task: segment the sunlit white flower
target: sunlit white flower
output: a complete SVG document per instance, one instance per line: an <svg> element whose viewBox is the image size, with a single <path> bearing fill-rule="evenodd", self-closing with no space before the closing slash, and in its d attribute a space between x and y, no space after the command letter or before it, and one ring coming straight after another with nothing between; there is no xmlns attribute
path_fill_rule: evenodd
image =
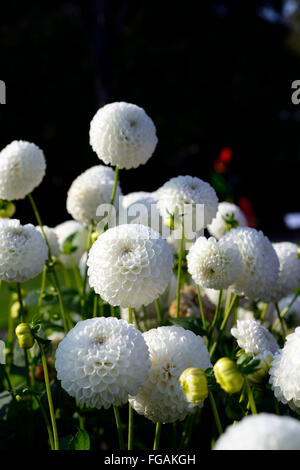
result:
<svg viewBox="0 0 300 470"><path fill-rule="evenodd" d="M213 236L218 239L222 237L230 227L228 223L228 219L232 219L236 222L236 226L247 226L247 220L244 214L240 208L236 205L232 203L226 202L220 202L218 205L218 209L215 217L211 223L207 228L209 232Z"/></svg>
<svg viewBox="0 0 300 470"><path fill-rule="evenodd" d="M280 266L279 271L279 277L277 282L274 287L273 292L273 301L275 302L281 299L291 293L294 289L300 285L300 259L298 256L298 247L295 243L287 242L282 242L278 243L274 243L273 246L276 252L279 259Z"/></svg>
<svg viewBox="0 0 300 470"><path fill-rule="evenodd" d="M255 355L263 353L267 351L274 354L280 349L274 337L267 329L267 328L258 321L254 320L237 320L237 327L231 329L231 333L237 340L238 344L240 348L244 349L246 353L251 353Z"/></svg>

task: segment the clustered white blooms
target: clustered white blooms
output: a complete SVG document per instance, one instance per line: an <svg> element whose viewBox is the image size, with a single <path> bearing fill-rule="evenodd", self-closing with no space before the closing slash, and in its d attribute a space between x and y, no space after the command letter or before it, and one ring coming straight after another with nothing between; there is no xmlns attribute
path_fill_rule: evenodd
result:
<svg viewBox="0 0 300 470"><path fill-rule="evenodd" d="M237 340L238 344L240 348L244 349L246 353L250 353L256 355L269 351L271 354L275 354L279 349L279 347L275 338L267 329L267 328L258 321L254 320L237 320L237 327L231 329L231 333Z"/></svg>
<svg viewBox="0 0 300 470"><path fill-rule="evenodd" d="M279 260L280 265L279 272L279 276L278 280L273 289L272 300L275 302L281 299L291 293L295 288L299 286L300 282L300 259L298 256L298 247L295 243L287 242L282 242L278 243L274 243L273 246L275 250Z"/></svg>
<svg viewBox="0 0 300 470"><path fill-rule="evenodd" d="M21 141L14 141L5 147L0 153L0 198L10 201L13 200L23 199L37 187L41 182L45 174L46 164L43 151L36 145L32 143L20 140Z"/></svg>
<svg viewBox="0 0 300 470"><path fill-rule="evenodd" d="M242 255L243 261L243 270L231 287L232 290L239 295L243 295L250 299L259 299L265 302L270 302L272 295L272 290L278 279L279 275L279 260L271 242L262 232L248 227L240 227L229 230L223 237L224 241L231 241L237 244Z"/></svg>
<svg viewBox="0 0 300 470"><path fill-rule="evenodd" d="M51 253L51 255L57 258L59 257L60 253L60 249L57 235L54 228L50 228L50 227L44 225L43 228L44 232L46 236L50 247ZM40 227L41 226L36 226L36 228L42 235L42 231Z"/></svg>
<svg viewBox="0 0 300 470"><path fill-rule="evenodd" d="M109 229L98 237L90 250L87 264L88 268L89 283L101 297L105 301L115 306L138 308L151 302L160 296L166 288L172 277L173 257L172 250L159 234L150 228L143 225L133 224L125 224Z"/></svg>
<svg viewBox="0 0 300 470"><path fill-rule="evenodd" d="M188 403L179 382L179 378L183 371L190 367L200 368L204 370L212 366L210 360L208 351L201 337L196 335L192 332L181 327L171 326L164 326L147 331L143 335L149 349L152 366L145 385L136 396L130 397L129 401L136 412L155 422L169 423L184 419L189 414L193 414L197 409L196 405Z"/></svg>
<svg viewBox="0 0 300 470"><path fill-rule="evenodd" d="M242 257L236 244L230 240L227 241L222 239L218 241L212 237L208 239L204 237L199 237L189 251L187 256L188 270L192 277L195 283L203 287L218 289L228 288L237 278L243 268Z"/></svg>
<svg viewBox="0 0 300 470"><path fill-rule="evenodd" d="M247 220L244 214L240 208L235 204L228 202L219 202L218 207L216 215L212 221L207 227L209 233L218 239L222 237L227 231L226 218L233 217L236 222L239 226L247 226Z"/></svg>
<svg viewBox="0 0 300 470"><path fill-rule="evenodd" d="M101 218L97 214L98 207L102 204L110 204L114 183L115 174L113 169L102 165L98 165L88 169L76 178L71 185L67 197L67 212L76 220L87 225L98 222ZM121 190L118 182L114 202L114 206L118 209L118 202L121 195Z"/></svg>
<svg viewBox="0 0 300 470"><path fill-rule="evenodd" d="M43 271L48 254L48 248L44 239L38 230L31 224L21 225L20 221L16 219L2 219L0 226L0 279L7 282L14 282L21 283L33 278Z"/></svg>
<svg viewBox="0 0 300 470"><path fill-rule="evenodd" d="M250 415L246 416L238 423L229 426L216 442L214 450L300 450L300 423L294 418L287 416L281 416L265 413L260 413L257 415Z"/></svg>
<svg viewBox="0 0 300 470"><path fill-rule="evenodd" d="M80 403L99 409L103 407L107 409L112 405L120 406L128 401L128 395L135 395L144 384L151 367L148 348L141 332L125 321L110 317L99 317L78 322L74 327L59 344L57 348L55 365L57 372L57 376L63 388Z"/></svg>
<svg viewBox="0 0 300 470"><path fill-rule="evenodd" d="M135 168L142 164L145 164L152 155L158 142L155 125L152 120L140 106L124 102L115 102L106 105L100 108L92 119L90 126L90 143L99 158L107 164L112 165L117 165L121 168Z"/></svg>
<svg viewBox="0 0 300 470"><path fill-rule="evenodd" d="M174 213L177 208L181 214L185 213L186 223L191 226L191 230L199 231L205 228L212 220L216 215L218 204L218 199L215 191L210 184L194 176L180 176L172 178L156 191L156 196L158 200L157 205L164 220ZM204 205L203 212L203 221L201 221L201 211L197 213L196 205L200 205Z"/></svg>
<svg viewBox="0 0 300 470"><path fill-rule="evenodd" d="M300 413L300 327L297 327L293 333L289 334L286 338L286 342L282 350L279 351L276 355L271 365L270 372L270 383L277 399L283 403L289 405L294 410Z"/></svg>
<svg viewBox="0 0 300 470"><path fill-rule="evenodd" d="M73 264L78 265L79 262L83 254L87 248L87 236L84 229L83 225L79 222L74 220L69 220L57 225L54 229L56 234L58 238L59 245L61 254L60 253L59 259L65 268L72 268ZM81 233L81 240L77 250L76 250L70 254L64 254L62 250L63 250L63 246L67 238L77 232Z"/></svg>

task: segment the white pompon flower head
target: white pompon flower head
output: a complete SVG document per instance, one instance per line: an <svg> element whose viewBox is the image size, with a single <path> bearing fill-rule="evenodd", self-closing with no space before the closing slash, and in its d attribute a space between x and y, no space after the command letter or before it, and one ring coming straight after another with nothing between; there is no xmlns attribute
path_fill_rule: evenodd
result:
<svg viewBox="0 0 300 470"><path fill-rule="evenodd" d="M275 250L279 260L280 265L279 272L279 277L277 282L273 290L272 299L275 302L292 293L294 289L300 285L300 259L298 256L298 250L299 248L297 244L289 242L280 242L278 243L274 243L273 246Z"/></svg>
<svg viewBox="0 0 300 470"><path fill-rule="evenodd" d="M73 220L69 220L57 225L54 229L56 234L58 238L59 245L61 254L60 253L59 259L65 268L69 269L75 265L73 264L78 265L83 254L87 248L87 235L82 224L80 222ZM81 233L81 240L77 250L73 251L72 254L63 254L63 247L66 239L77 232Z"/></svg>
<svg viewBox="0 0 300 470"><path fill-rule="evenodd" d="M155 422L169 423L184 419L187 415L192 414L197 410L197 406L188 402L185 397L184 393L179 382L180 375L189 367L199 368L204 370L212 366L210 360L208 351L201 337L196 335L191 331L175 326L163 326L158 328L150 330L143 334L149 349L152 366L151 370L145 385L136 396L130 397L130 403L136 412Z"/></svg>
<svg viewBox="0 0 300 470"><path fill-rule="evenodd" d="M273 355L279 351L279 347L274 336L267 330L267 328L258 321L254 320L237 320L237 327L231 329L231 334L237 339L238 345L248 353L255 355L261 354L268 351Z"/></svg>
<svg viewBox="0 0 300 470"><path fill-rule="evenodd" d="M125 168L125 169L136 168L141 164L145 164L152 155L158 142L155 125L152 120L146 113L144 109L134 104L123 102L115 102L106 105L100 108L92 119L90 126L90 144L100 160L107 164L114 166L118 165L120 169Z"/></svg>
<svg viewBox="0 0 300 470"><path fill-rule="evenodd" d="M286 338L286 342L283 348L275 357L271 365L270 372L270 382L276 398L283 403L289 405L291 409L300 414L300 327L297 327L293 333L289 334Z"/></svg>
<svg viewBox="0 0 300 470"><path fill-rule="evenodd" d="M98 222L100 219L97 215L97 209L102 204L110 204L111 197L114 185L114 171L112 168L99 165L90 168L76 178L69 189L67 197L67 212L76 220L87 225ZM120 187L118 182L115 195L114 206L118 209L118 203L121 192Z"/></svg>
<svg viewBox="0 0 300 470"><path fill-rule="evenodd" d="M124 224L110 229L99 236L90 250L87 264L88 268L89 283L102 298L104 300L114 306L138 308L143 305L147 305L159 297L166 289L172 277L173 259L172 250L159 233L146 226L137 224Z"/></svg>
<svg viewBox="0 0 300 470"><path fill-rule="evenodd" d="M0 198L9 201L23 199L36 188L40 184L44 177L46 168L46 163L43 151L36 145L32 143L20 140L21 141L14 141L5 147L0 153Z"/></svg>
<svg viewBox="0 0 300 470"><path fill-rule="evenodd" d="M238 423L229 426L216 442L214 450L300 450L300 424L295 418L287 416L279 416L267 413L259 413L259 414L246 416Z"/></svg>
<svg viewBox="0 0 300 470"><path fill-rule="evenodd" d="M243 270L231 287L232 290L237 294L254 300L259 299L264 302L271 302L272 292L273 288L277 281L279 276L279 260L271 242L262 232L248 227L240 227L229 230L223 237L224 241L231 241L237 244L243 259Z"/></svg>
<svg viewBox="0 0 300 470"><path fill-rule="evenodd" d="M57 372L57 376L65 390L80 403L99 409L103 407L107 410L112 404L118 406L127 402L129 394L136 394L144 384L151 367L148 348L141 332L125 321L110 317L99 317L78 322L59 344L57 348L55 365Z"/></svg>
<svg viewBox="0 0 300 470"><path fill-rule="evenodd" d="M6 282L14 282L21 283L33 278L42 272L48 255L48 247L43 237L37 229L32 224L21 225L20 221L16 219L2 219L0 225L0 279Z"/></svg>
<svg viewBox="0 0 300 470"><path fill-rule="evenodd" d="M54 228L50 228L50 227L44 225L43 228L49 244L52 256L58 258L60 254L60 250L59 245L58 238ZM40 227L41 226L36 226L36 228L42 235L42 231Z"/></svg>
<svg viewBox="0 0 300 470"><path fill-rule="evenodd" d="M242 257L236 244L229 240L228 241L221 239L218 241L212 237L208 239L204 237L199 237L189 251L187 256L188 270L192 277L195 283L205 288L222 289L228 288L237 278L243 269Z"/></svg>
<svg viewBox="0 0 300 470"><path fill-rule="evenodd" d="M236 204L224 201L219 203L216 215L212 221L207 227L208 230L211 235L218 239L222 237L230 228L230 224L226 221L230 219L235 222L237 226L247 226L247 220L243 212Z"/></svg>
<svg viewBox="0 0 300 470"><path fill-rule="evenodd" d="M218 204L218 199L215 191L210 184L198 178L187 175L175 177L166 182L163 186L156 191L156 196L158 200L158 207L163 218L166 219L177 210L182 214L185 213L185 217L192 230L199 231L204 229L212 220L216 215ZM197 205L204 205L204 212L200 211L197 214ZM199 220L203 216L203 220Z"/></svg>

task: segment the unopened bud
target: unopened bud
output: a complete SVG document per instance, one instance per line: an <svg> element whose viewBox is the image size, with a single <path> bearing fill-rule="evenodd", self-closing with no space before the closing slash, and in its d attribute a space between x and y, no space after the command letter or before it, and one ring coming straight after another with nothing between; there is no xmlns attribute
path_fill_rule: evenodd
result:
<svg viewBox="0 0 300 470"><path fill-rule="evenodd" d="M8 201L2 200L0 200L0 218L11 218L14 214L16 210L16 207L14 203Z"/></svg>
<svg viewBox="0 0 300 470"><path fill-rule="evenodd" d="M92 232L91 237L91 243L93 244L98 238L101 233L102 232L97 231L93 231L95 232Z"/></svg>
<svg viewBox="0 0 300 470"><path fill-rule="evenodd" d="M239 371L235 362L227 357L223 357L216 362L213 369L216 380L223 390L229 393L236 393L240 391L244 383L244 377Z"/></svg>
<svg viewBox="0 0 300 470"><path fill-rule="evenodd" d="M30 326L26 323L20 323L16 328L15 332L18 340L19 345L21 349L29 349L33 346L34 342L34 338L31 331Z"/></svg>
<svg viewBox="0 0 300 470"><path fill-rule="evenodd" d="M264 382L267 376L272 362L274 357L273 356L271 352L267 351L264 352L256 356L255 355L255 359L259 359L261 361L259 362L257 370L247 376L250 381L258 384Z"/></svg>
<svg viewBox="0 0 300 470"><path fill-rule="evenodd" d="M206 376L203 370L199 368L194 368L190 367L183 372L179 378L179 382L185 395L186 399L188 402L198 406L202 404L206 398L208 394L208 388Z"/></svg>

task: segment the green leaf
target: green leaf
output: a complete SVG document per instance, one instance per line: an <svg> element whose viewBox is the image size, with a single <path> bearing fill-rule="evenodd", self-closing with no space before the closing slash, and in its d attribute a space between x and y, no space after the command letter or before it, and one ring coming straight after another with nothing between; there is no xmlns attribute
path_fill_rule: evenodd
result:
<svg viewBox="0 0 300 470"><path fill-rule="evenodd" d="M202 320L199 318L193 317L175 318L169 317L169 319L168 319L170 323L176 326L180 326L188 330L192 331L197 335L204 336L208 333L203 329Z"/></svg>
<svg viewBox="0 0 300 470"><path fill-rule="evenodd" d="M83 234L80 231L73 233L70 235L65 239L61 250L63 254L69 255L76 251L79 247L81 243L82 235Z"/></svg>
<svg viewBox="0 0 300 470"><path fill-rule="evenodd" d="M86 430L81 430L77 432L77 433L70 443L69 449L72 450L90 450L90 440L89 435Z"/></svg>
<svg viewBox="0 0 300 470"><path fill-rule="evenodd" d="M70 448L70 443L72 442L73 438L73 437L70 433L69 435L63 436L59 438L59 449L62 450L69 450Z"/></svg>

